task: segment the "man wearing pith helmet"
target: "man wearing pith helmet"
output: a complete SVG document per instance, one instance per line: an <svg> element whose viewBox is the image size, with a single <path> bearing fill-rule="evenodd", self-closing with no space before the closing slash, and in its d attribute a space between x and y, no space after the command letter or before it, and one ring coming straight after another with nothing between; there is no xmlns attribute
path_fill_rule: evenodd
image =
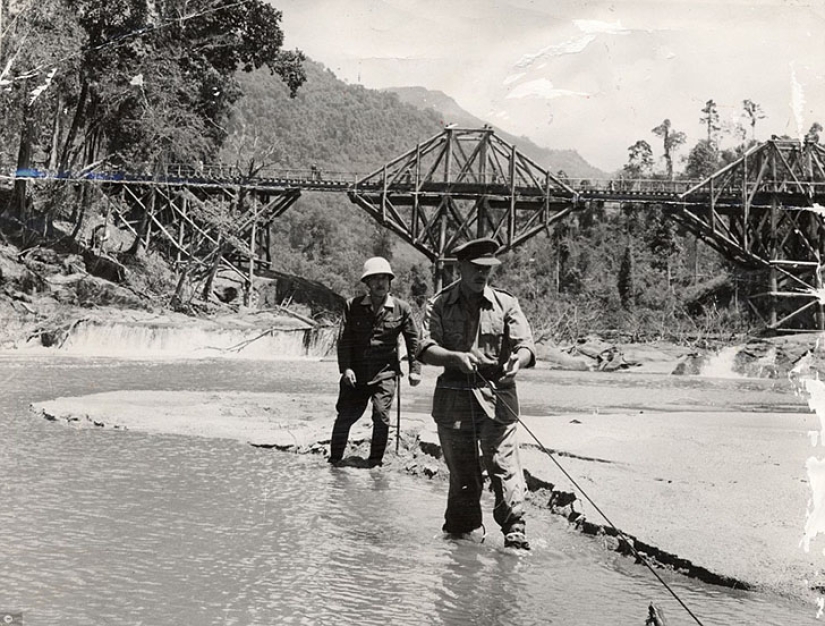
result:
<svg viewBox="0 0 825 626"><path fill-rule="evenodd" d="M403 335L409 362L409 384L415 387L420 381L421 364L416 360L419 338L418 329L408 303L390 294L391 282L395 276L388 261L382 257L373 257L365 261L361 280L367 287L367 295L353 297L346 301L340 325L337 348L338 363L341 375L338 400L336 405L337 415L332 432L329 462L338 465L343 459L351 426L360 418L371 400L373 428L368 466L381 466L389 435L390 411L401 371L398 352L399 335Z"/></svg>
<svg viewBox="0 0 825 626"><path fill-rule="evenodd" d="M434 392L432 415L436 422L443 455L450 474L448 499L443 530L450 538L478 540L485 537L480 500L483 489L482 460L490 478L495 498L493 517L504 533L504 546L529 550L524 517L525 481L519 459L516 432L519 410L515 380L520 370L535 365L535 346L530 327L515 297L488 284L493 267L501 263L496 256L499 245L495 239L481 237L453 249L461 279L446 288L429 301L424 318L419 358L424 363L443 367Z"/></svg>

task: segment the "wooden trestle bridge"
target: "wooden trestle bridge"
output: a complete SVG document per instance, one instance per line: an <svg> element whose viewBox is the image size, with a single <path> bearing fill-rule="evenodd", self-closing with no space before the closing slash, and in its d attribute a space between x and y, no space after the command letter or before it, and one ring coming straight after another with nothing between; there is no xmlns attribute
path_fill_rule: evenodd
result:
<svg viewBox="0 0 825 626"><path fill-rule="evenodd" d="M750 149L741 158L702 181L576 180L558 178L497 136L492 129L447 128L364 177L311 170L263 170L250 177L216 168L178 169L160 177L111 172L72 176L17 171L17 178L99 185L108 200L112 215L148 245L159 237L180 259L206 263L205 254L218 255L220 263L251 285L257 273L271 267L270 225L299 199L303 192L341 192L375 220L425 255L436 267L437 287L454 244L479 236L495 236L504 251L510 250L592 203L658 205L672 219L726 257L748 270L764 270L764 292L750 296L749 303L769 330L825 329L825 222L825 147L813 143L774 139Z"/></svg>

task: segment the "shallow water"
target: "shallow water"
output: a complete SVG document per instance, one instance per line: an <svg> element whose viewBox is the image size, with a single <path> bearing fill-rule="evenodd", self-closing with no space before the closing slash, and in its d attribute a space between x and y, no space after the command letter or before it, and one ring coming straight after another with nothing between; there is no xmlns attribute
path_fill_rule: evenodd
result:
<svg viewBox="0 0 825 626"><path fill-rule="evenodd" d="M234 389L329 394L335 364L311 362L198 361L126 362L107 359L0 358L0 473L4 478L0 493L0 610L23 610L26 626L61 624L199 625L208 624L431 624L436 625L643 624L649 601L664 607L670 624L696 624L646 569L600 547L597 541L569 529L565 522L543 511L532 512L529 523L535 550L523 557L504 550L492 529L483 545L445 543L439 535L446 485L382 470L331 469L318 457L285 454L228 441L100 430L76 430L37 418L27 408L32 401L118 389ZM536 370L525 374L524 389L538 411L588 410L575 386L587 386L587 401L617 408L639 401L639 388L650 406L716 403L725 410L796 403L783 382L731 381L561 373ZM814 607L763 594L732 592L662 571L662 575L705 625L817 623ZM407 397L404 404L426 410L425 391ZM553 385L553 403L540 404L541 387Z"/></svg>

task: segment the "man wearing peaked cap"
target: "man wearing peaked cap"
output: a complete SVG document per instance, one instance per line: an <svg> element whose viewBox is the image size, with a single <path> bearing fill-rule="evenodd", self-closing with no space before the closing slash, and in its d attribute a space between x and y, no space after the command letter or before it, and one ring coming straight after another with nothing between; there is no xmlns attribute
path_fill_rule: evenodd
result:
<svg viewBox="0 0 825 626"><path fill-rule="evenodd" d="M391 406L401 372L398 354L398 339L403 335L406 345L409 362L409 382L413 387L420 382L421 365L415 358L418 346L418 330L408 303L389 294L394 274L388 261L382 257L372 257L365 262L361 279L369 292L363 296L357 296L346 301L340 325L337 348L338 363L341 375L338 400L336 405L337 415L332 432L329 461L338 465L343 459L351 426L362 416L368 404L372 403L373 429L368 466L381 466L388 439Z"/></svg>
<svg viewBox="0 0 825 626"><path fill-rule="evenodd" d="M467 260L476 265L491 266L496 266L501 264L500 260L496 258L496 254L499 248L498 242L492 238L479 238L468 242L457 247L453 250L453 254L459 262Z"/></svg>
<svg viewBox="0 0 825 626"><path fill-rule="evenodd" d="M467 242L452 251L459 264L460 279L430 300L426 309L418 357L422 362L445 368L437 381L433 401L432 415L437 425L440 444L450 476L447 506L443 528L448 537L476 539L484 537L480 499L483 491L482 460L490 478L495 496L493 516L503 532L505 546L529 550L524 517L525 480L519 459L516 432L519 410L515 379L521 369L535 365L535 347L530 327L515 297L488 284L492 268L501 262L495 257L500 244L494 239L482 238Z"/></svg>

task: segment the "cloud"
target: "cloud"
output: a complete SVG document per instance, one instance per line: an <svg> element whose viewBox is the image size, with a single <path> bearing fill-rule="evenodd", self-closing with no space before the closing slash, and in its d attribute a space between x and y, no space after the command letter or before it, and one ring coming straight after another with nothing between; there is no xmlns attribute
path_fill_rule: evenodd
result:
<svg viewBox="0 0 825 626"><path fill-rule="evenodd" d="M619 21L611 23L597 20L587 20L577 19L572 22L582 31L589 34L599 34L626 35L631 33L631 31L623 27Z"/></svg>
<svg viewBox="0 0 825 626"><path fill-rule="evenodd" d="M580 53L600 35L630 35L631 31L623 27L620 21L610 23L598 20L574 19L573 23L584 35L569 39L561 43L548 46L535 53L526 54L516 63L516 67L522 69L527 68L539 59L547 57L556 57Z"/></svg>
<svg viewBox="0 0 825 626"><path fill-rule="evenodd" d="M537 60L547 56L555 57L560 56L580 53L591 43L596 39L596 35L585 35L580 37L557 44L546 47L533 54L525 54L515 65L517 68L522 69L528 68Z"/></svg>
<svg viewBox="0 0 825 626"><path fill-rule="evenodd" d="M503 85L508 85L517 81L526 75L526 72L520 72L508 75L503 81Z"/></svg>
<svg viewBox="0 0 825 626"><path fill-rule="evenodd" d="M520 84L510 91L506 97L508 99L534 97L549 99L570 96L582 96L586 97L590 94L566 90L558 89L553 86L552 82L545 78L541 78Z"/></svg>

